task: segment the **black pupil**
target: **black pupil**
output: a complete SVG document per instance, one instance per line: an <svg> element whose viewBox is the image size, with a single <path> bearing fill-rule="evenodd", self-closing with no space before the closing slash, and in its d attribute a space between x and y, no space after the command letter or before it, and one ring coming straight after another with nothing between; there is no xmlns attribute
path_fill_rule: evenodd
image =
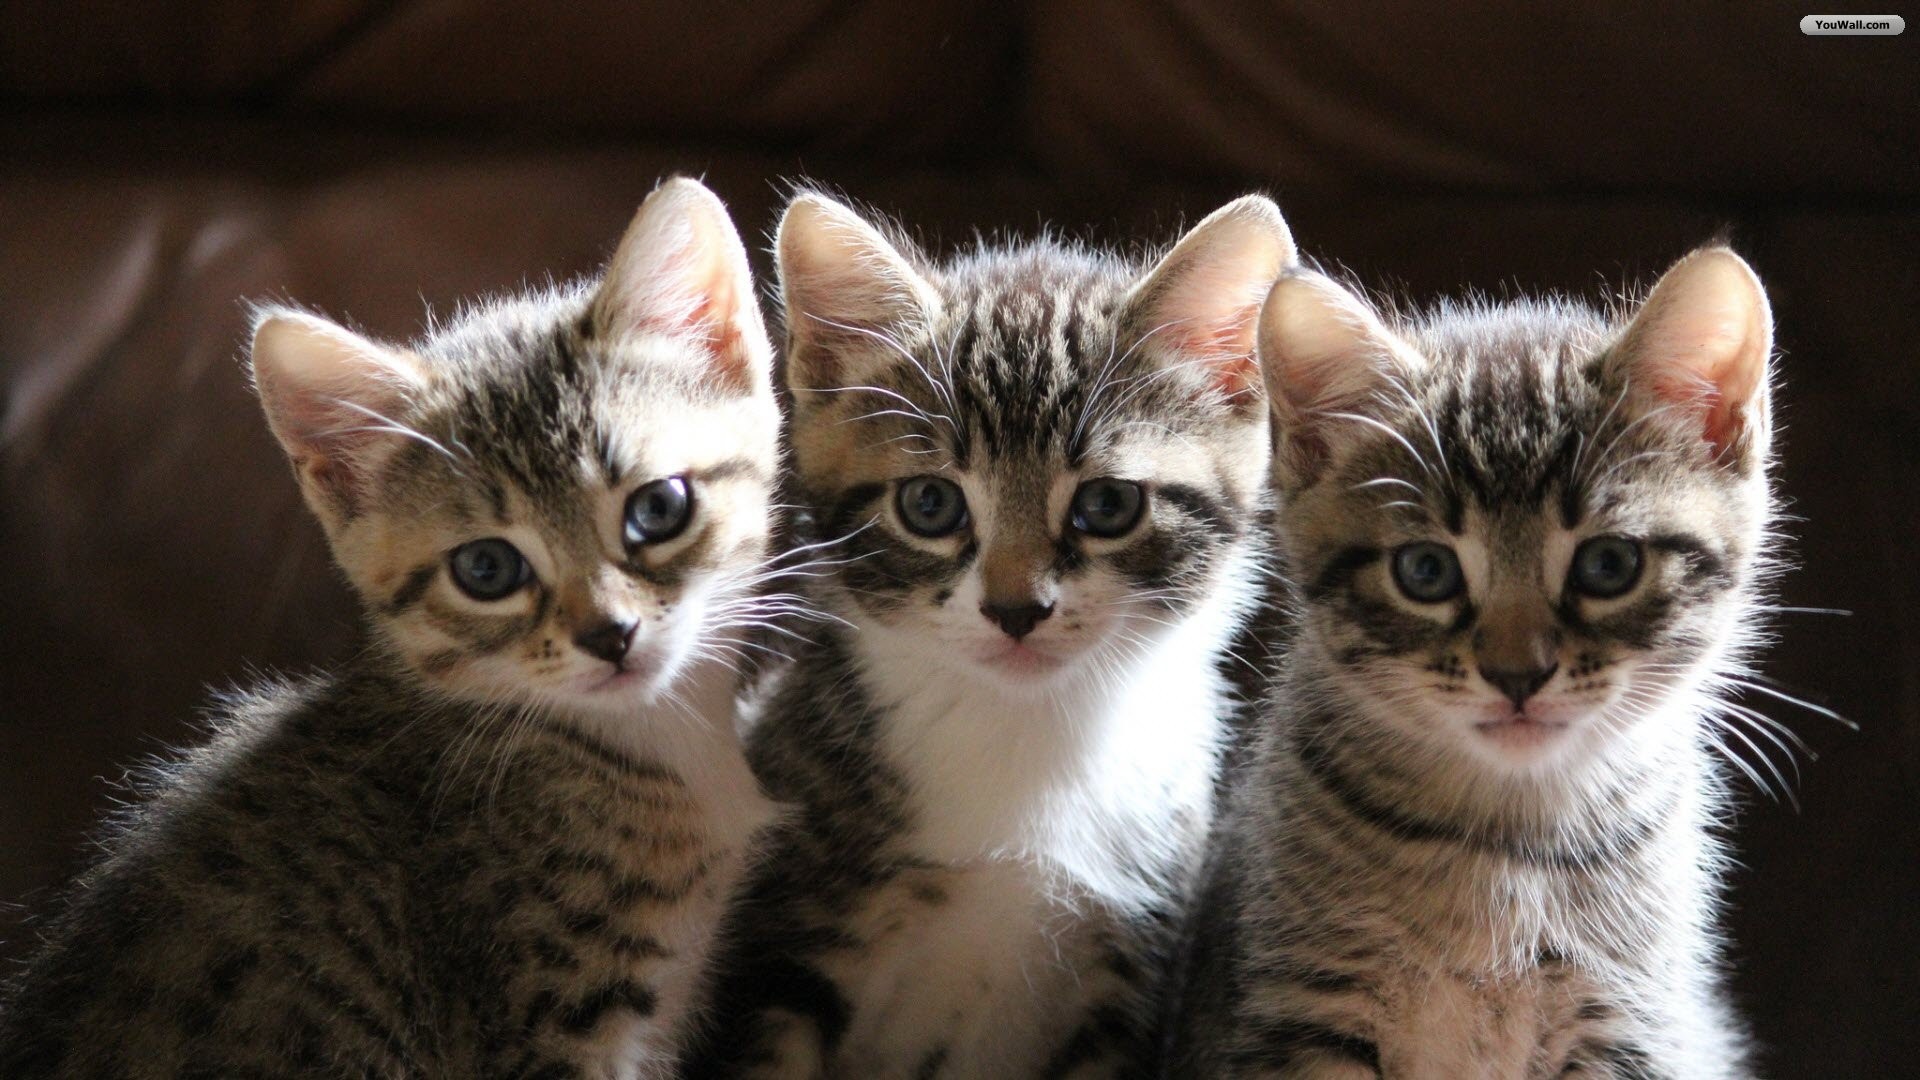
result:
<svg viewBox="0 0 1920 1080"><path fill-rule="evenodd" d="M499 551L490 544L475 549L467 558L468 576L482 586L495 585L506 573L505 560L501 558Z"/></svg>
<svg viewBox="0 0 1920 1080"><path fill-rule="evenodd" d="M626 528L626 540L631 545L661 542L677 536L685 526L690 515L691 497L685 480L675 477L655 481L638 489L630 498Z"/></svg>
<svg viewBox="0 0 1920 1080"><path fill-rule="evenodd" d="M670 499L663 493L657 491L648 495L644 503L643 520L646 524L656 526L670 514Z"/></svg>
<svg viewBox="0 0 1920 1080"><path fill-rule="evenodd" d="M948 481L935 477L919 477L905 481L898 490L896 502L898 512L907 526L917 534L930 537L943 536L961 527L965 520L965 505L958 487Z"/></svg>
<svg viewBox="0 0 1920 1080"><path fill-rule="evenodd" d="M947 502L945 491L938 485L931 483L926 483L921 486L916 499L916 509L921 517L931 520L937 518Z"/></svg>
<svg viewBox="0 0 1920 1080"><path fill-rule="evenodd" d="M1588 542L1579 553L1579 580L1577 584L1586 591L1604 596L1618 595L1626 591L1637 578L1639 571L1639 550L1628 541L1616 539L1601 539Z"/></svg>
<svg viewBox="0 0 1920 1080"><path fill-rule="evenodd" d="M518 551L504 540L490 539L472 542L458 549L453 555L452 570L457 584L470 595L483 600L500 599L517 590L525 579L525 565Z"/></svg>
<svg viewBox="0 0 1920 1080"><path fill-rule="evenodd" d="M1138 486L1130 482L1111 479L1096 479L1084 483L1075 494L1072 525L1097 537L1117 537L1133 527L1143 513L1144 495Z"/></svg>
<svg viewBox="0 0 1920 1080"><path fill-rule="evenodd" d="M1445 573L1444 561L1435 553L1428 551L1419 554L1414 561L1413 573L1416 583L1422 586L1430 587L1439 582Z"/></svg>
<svg viewBox="0 0 1920 1080"><path fill-rule="evenodd" d="M1426 603L1437 603L1451 598L1460 592L1462 581L1458 564L1452 550L1440 545L1423 543L1401 548L1394 556L1393 573L1401 588L1411 599Z"/></svg>

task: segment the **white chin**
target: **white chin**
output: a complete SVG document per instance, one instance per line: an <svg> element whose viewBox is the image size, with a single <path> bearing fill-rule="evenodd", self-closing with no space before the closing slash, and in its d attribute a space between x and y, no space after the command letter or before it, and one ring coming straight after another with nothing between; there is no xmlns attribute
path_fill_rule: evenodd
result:
<svg viewBox="0 0 1920 1080"><path fill-rule="evenodd" d="M1068 661L1049 651L1044 651L1021 645L997 645L977 653L976 664L996 679L1018 686L1035 686L1049 681L1070 666Z"/></svg>
<svg viewBox="0 0 1920 1080"><path fill-rule="evenodd" d="M1522 763L1536 760L1550 752L1568 738L1568 725L1560 722L1551 722L1522 718L1475 724L1472 736L1483 745L1492 749L1501 757Z"/></svg>
<svg viewBox="0 0 1920 1080"><path fill-rule="evenodd" d="M579 696L590 699L602 699L616 697L628 697L638 694L652 692L656 680L655 673L636 669L626 669L618 671L611 670L582 677L575 681L575 692Z"/></svg>
<svg viewBox="0 0 1920 1080"><path fill-rule="evenodd" d="M1531 766L1557 756L1576 741L1577 732L1585 721L1586 711L1573 703L1554 702L1542 705L1529 704L1525 712L1491 706L1467 718L1467 737L1483 755L1505 764L1516 766Z"/></svg>
<svg viewBox="0 0 1920 1080"><path fill-rule="evenodd" d="M629 706L636 702L646 702L658 697L670 684L678 666L657 657L632 659L625 668L617 671L609 667L577 676L570 681L569 690L575 700L594 707Z"/></svg>

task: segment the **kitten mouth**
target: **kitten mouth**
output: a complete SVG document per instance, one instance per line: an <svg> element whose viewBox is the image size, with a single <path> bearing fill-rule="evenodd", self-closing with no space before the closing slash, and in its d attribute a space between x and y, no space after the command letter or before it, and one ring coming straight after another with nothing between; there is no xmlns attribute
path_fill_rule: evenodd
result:
<svg viewBox="0 0 1920 1080"><path fill-rule="evenodd" d="M1545 745L1567 729L1568 723L1563 720L1549 720L1536 713L1523 709L1508 711L1503 717L1475 723L1475 730L1482 736L1500 746L1515 749L1527 749Z"/></svg>
<svg viewBox="0 0 1920 1080"><path fill-rule="evenodd" d="M987 655L986 664L1002 673L1025 678L1035 678L1051 674L1063 666L1063 660L1049 653L1044 652L1023 642L1012 642Z"/></svg>
<svg viewBox="0 0 1920 1080"><path fill-rule="evenodd" d="M596 695L626 692L643 685L650 685L657 674L657 665L650 663L638 663L629 661L585 680L584 691L590 695Z"/></svg>

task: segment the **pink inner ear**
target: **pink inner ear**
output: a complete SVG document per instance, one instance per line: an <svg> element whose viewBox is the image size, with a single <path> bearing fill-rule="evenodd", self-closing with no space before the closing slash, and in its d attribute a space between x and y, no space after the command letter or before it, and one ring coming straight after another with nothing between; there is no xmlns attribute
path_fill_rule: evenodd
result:
<svg viewBox="0 0 1920 1080"><path fill-rule="evenodd" d="M1237 404L1257 398L1256 389L1260 384L1259 367L1250 352L1216 365L1215 385L1229 401Z"/></svg>
<svg viewBox="0 0 1920 1080"><path fill-rule="evenodd" d="M1256 303L1207 322L1170 328L1168 345L1177 353L1196 358L1208 367L1207 384L1231 402L1237 404L1255 397L1261 382L1259 366L1254 354L1254 340L1260 305Z"/></svg>
<svg viewBox="0 0 1920 1080"><path fill-rule="evenodd" d="M392 434L381 429L395 422L394 417L405 405L404 394L396 387L375 377L342 378L330 382L279 387L270 395L269 413L294 457L346 458Z"/></svg>
<svg viewBox="0 0 1920 1080"><path fill-rule="evenodd" d="M1726 451L1739 434L1739 418L1736 410L1728 401L1720 385L1708 377L1685 368L1668 368L1651 379L1651 388L1654 396L1662 403L1693 415L1700 426L1702 439L1712 445L1717 454Z"/></svg>
<svg viewBox="0 0 1920 1080"><path fill-rule="evenodd" d="M1269 356L1267 362L1276 366L1276 406L1292 424L1303 429L1320 422L1316 414L1340 406L1334 399L1335 393L1335 366L1342 358L1339 353L1323 357L1288 357L1284 355Z"/></svg>
<svg viewBox="0 0 1920 1080"><path fill-rule="evenodd" d="M741 331L736 318L737 305L734 285L725 272L709 272L702 274L689 273L683 280L693 291L684 305L672 307L641 320L641 328L676 335L686 335L702 339L710 351L716 368L723 377L744 382L748 374ZM689 271L702 268L688 267Z"/></svg>
<svg viewBox="0 0 1920 1080"><path fill-rule="evenodd" d="M276 396L271 414L287 452L297 471L342 513L355 514L366 485L367 457L381 442L396 441L401 437L385 430L386 422L344 403L338 387L312 386ZM355 387L367 407L391 418L402 403L399 394L370 380Z"/></svg>
<svg viewBox="0 0 1920 1080"><path fill-rule="evenodd" d="M1729 252L1708 250L1684 258L1657 284L1624 344L1625 373L1630 384L1638 382L1655 403L1682 411L1696 426L1700 436L1719 457L1739 448L1757 422L1764 428L1765 386L1771 342L1771 320L1763 292L1745 264Z"/></svg>
<svg viewBox="0 0 1920 1080"><path fill-rule="evenodd" d="M624 319L616 312L612 318L632 330L701 339L708 349L712 369L721 379L745 387L751 382L750 360L739 317L739 291L726 261L695 233L638 282L632 282L618 305L626 310Z"/></svg>
<svg viewBox="0 0 1920 1080"><path fill-rule="evenodd" d="M1703 440L1711 446L1716 456L1728 453L1742 437L1749 421L1746 413L1758 388L1749 372L1744 367L1745 347L1733 350L1731 357L1708 369L1671 362L1650 365L1649 384L1653 397L1660 403L1683 410L1694 417ZM1650 349L1684 349L1685 342L1649 342ZM1710 348L1710 343L1700 343L1696 349Z"/></svg>

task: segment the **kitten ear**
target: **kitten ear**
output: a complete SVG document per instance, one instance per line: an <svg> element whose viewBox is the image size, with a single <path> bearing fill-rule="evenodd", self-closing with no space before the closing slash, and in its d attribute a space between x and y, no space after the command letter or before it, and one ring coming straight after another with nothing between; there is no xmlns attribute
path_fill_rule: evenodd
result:
<svg viewBox="0 0 1920 1080"><path fill-rule="evenodd" d="M787 382L795 392L835 388L858 381L857 358L885 350L887 338L897 339L925 326L941 306L938 291L886 237L852 210L822 195L807 193L795 198L784 213L775 242L788 331Z"/></svg>
<svg viewBox="0 0 1920 1080"><path fill-rule="evenodd" d="M271 429L292 462L309 504L330 530L341 520L354 514L378 465L408 437L400 419L412 398L427 384L427 374L413 355L380 344L316 315L278 307L262 309L256 316L250 355L253 378Z"/></svg>
<svg viewBox="0 0 1920 1080"><path fill-rule="evenodd" d="M1194 226L1132 291L1126 302L1126 325L1140 342L1151 336L1149 351L1169 365L1191 366L1200 392L1217 396L1239 410L1258 412L1261 384L1256 356L1256 332L1262 303L1277 276L1298 259L1290 231L1274 202L1260 195L1248 195L1227 204Z"/></svg>
<svg viewBox="0 0 1920 1080"><path fill-rule="evenodd" d="M1701 436L1717 458L1749 467L1763 458L1770 435L1769 364L1772 351L1773 323L1769 304L1760 281L1745 261L1726 247L1709 247L1685 256L1662 276L1608 359L1614 373L1653 407L1676 407L1694 417Z"/></svg>
<svg viewBox="0 0 1920 1080"><path fill-rule="evenodd" d="M595 332L612 339L648 333L685 337L702 342L719 383L745 393L771 392L772 350L755 296L747 253L724 205L708 188L691 178L675 177L663 182L641 205L614 254L592 304Z"/></svg>
<svg viewBox="0 0 1920 1080"><path fill-rule="evenodd" d="M1364 414L1377 394L1394 379L1425 362L1388 329L1370 305L1330 279L1306 269L1285 273L1273 286L1261 310L1259 328L1260 363L1275 421L1275 477L1284 490L1297 490L1313 482L1332 455L1339 435L1363 425L1351 417Z"/></svg>

